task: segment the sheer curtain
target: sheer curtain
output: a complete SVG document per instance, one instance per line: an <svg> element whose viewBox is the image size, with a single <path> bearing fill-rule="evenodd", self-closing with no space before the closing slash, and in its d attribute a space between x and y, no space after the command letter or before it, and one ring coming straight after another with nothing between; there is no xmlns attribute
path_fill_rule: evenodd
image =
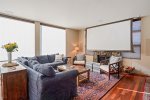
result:
<svg viewBox="0 0 150 100"><path fill-rule="evenodd" d="M35 54L35 27L34 23L32 23L21 21L11 19L2 17L0 17L0 47L5 44L9 43L10 42L15 42L17 43L19 48L18 47L18 52L16 52L12 53L13 60L14 59L18 58L16 57L25 56L34 56ZM7 60L7 53L4 49L0 48L0 61Z"/></svg>
<svg viewBox="0 0 150 100"><path fill-rule="evenodd" d="M43 26L42 24L42 55L53 54L57 53L66 55L66 31L63 29L55 28L47 26Z"/></svg>

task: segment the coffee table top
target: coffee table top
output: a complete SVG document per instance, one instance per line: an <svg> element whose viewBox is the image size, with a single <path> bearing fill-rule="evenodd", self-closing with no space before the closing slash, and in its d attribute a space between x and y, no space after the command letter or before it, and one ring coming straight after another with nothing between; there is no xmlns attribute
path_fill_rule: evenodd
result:
<svg viewBox="0 0 150 100"><path fill-rule="evenodd" d="M76 65L61 65L57 67L59 71L60 70L63 71L67 71L75 69L76 70L80 73L86 72L91 70L82 66Z"/></svg>

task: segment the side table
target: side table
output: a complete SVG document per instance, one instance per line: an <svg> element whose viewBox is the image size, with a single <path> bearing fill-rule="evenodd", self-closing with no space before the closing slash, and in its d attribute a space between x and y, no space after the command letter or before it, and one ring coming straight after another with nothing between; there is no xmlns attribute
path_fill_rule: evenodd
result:
<svg viewBox="0 0 150 100"><path fill-rule="evenodd" d="M12 67L2 67L2 63L3 64L7 62L0 62L0 100L27 100L27 73L26 68L19 64L18 66Z"/></svg>

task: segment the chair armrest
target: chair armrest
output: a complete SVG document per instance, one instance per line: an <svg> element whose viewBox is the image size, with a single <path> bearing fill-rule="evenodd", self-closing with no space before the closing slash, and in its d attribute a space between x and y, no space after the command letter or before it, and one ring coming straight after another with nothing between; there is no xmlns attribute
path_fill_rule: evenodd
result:
<svg viewBox="0 0 150 100"><path fill-rule="evenodd" d="M119 66L120 61L117 62L109 64L110 66L116 64L118 64Z"/></svg>
<svg viewBox="0 0 150 100"><path fill-rule="evenodd" d="M62 59L65 64L67 64L68 60L68 57L63 57L63 59Z"/></svg>
<svg viewBox="0 0 150 100"><path fill-rule="evenodd" d="M74 65L74 61L78 58L76 57L77 56L73 57L73 63Z"/></svg>
<svg viewBox="0 0 150 100"><path fill-rule="evenodd" d="M111 70L112 73L117 72L119 71L120 67L119 63L121 62L120 61L113 63L109 64L109 73Z"/></svg>

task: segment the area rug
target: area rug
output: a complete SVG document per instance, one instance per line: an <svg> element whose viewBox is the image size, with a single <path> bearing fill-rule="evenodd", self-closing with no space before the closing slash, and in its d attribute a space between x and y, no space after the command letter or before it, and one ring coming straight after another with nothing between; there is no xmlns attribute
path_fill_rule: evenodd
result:
<svg viewBox="0 0 150 100"><path fill-rule="evenodd" d="M120 79L118 79L115 77L111 76L110 80L108 80L108 76L105 74L101 74L97 72L90 72L90 80L79 84L78 89L78 96L75 97L74 100L98 100L102 98L118 81L119 83L119 80L123 77L122 75Z"/></svg>

